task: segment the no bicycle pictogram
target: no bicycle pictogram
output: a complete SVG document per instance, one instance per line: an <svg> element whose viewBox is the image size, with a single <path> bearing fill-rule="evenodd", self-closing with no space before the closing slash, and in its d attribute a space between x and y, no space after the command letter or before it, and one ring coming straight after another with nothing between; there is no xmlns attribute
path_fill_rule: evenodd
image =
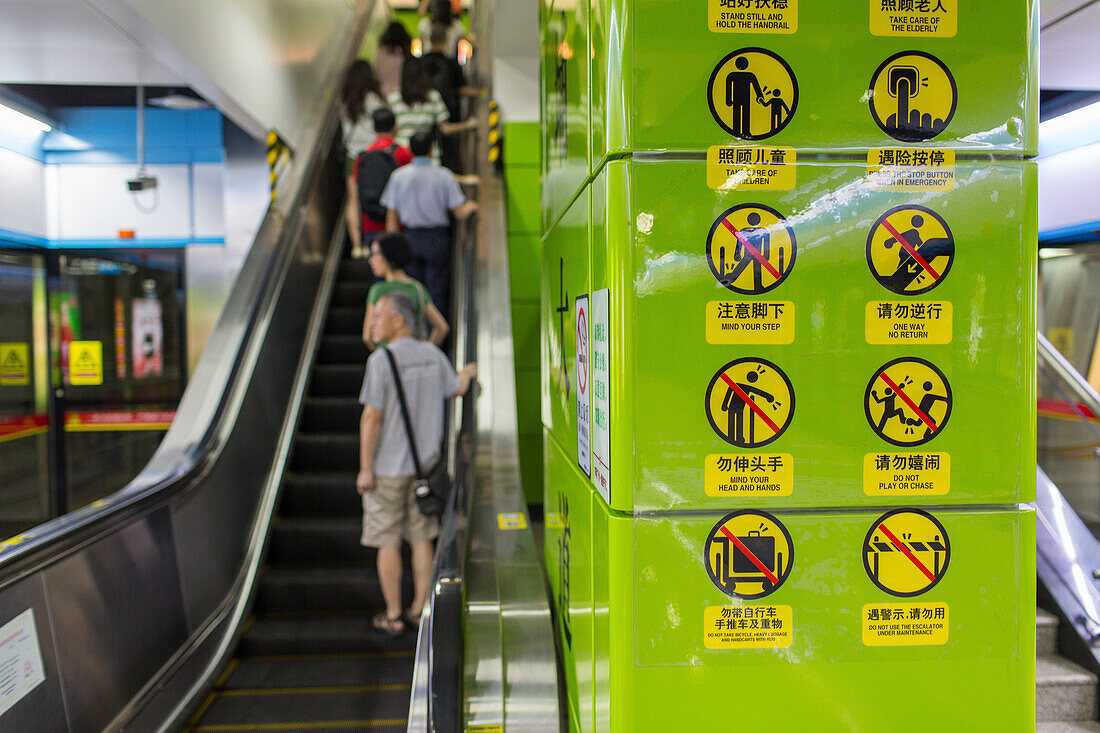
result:
<svg viewBox="0 0 1100 733"><path fill-rule="evenodd" d="M879 217L873 224L867 237L866 258L872 274L882 286L894 293L902 295L918 295L932 290L944 280L951 268L956 250L953 236L945 220L931 209L917 205L905 205L892 208Z"/></svg>
<svg viewBox="0 0 1100 733"><path fill-rule="evenodd" d="M927 512L912 508L891 510L874 521L866 535L862 550L864 566L868 576L875 585L885 592L898 597L912 597L928 591L942 579L947 570L951 554L950 542L942 524Z"/></svg>
<svg viewBox="0 0 1100 733"><path fill-rule="evenodd" d="M731 53L718 62L710 77L708 87L708 102L712 115L723 130L741 139L754 140L768 138L782 130L792 120L798 101L798 86L790 66L779 56L763 48L743 48Z"/></svg>
<svg viewBox="0 0 1100 733"><path fill-rule="evenodd" d="M794 233L787 221L778 211L761 204L749 203L733 207L723 212L713 224L708 234L706 246L706 257L712 273L723 286L735 292L752 295L765 293L779 286L787 277L793 268L796 254L796 243Z"/></svg>
<svg viewBox="0 0 1100 733"><path fill-rule="evenodd" d="M780 437L790 424L794 410L794 392L790 381L780 368L768 360L746 357L729 362L716 373L707 386L704 405L708 420L716 433L729 444L744 448L754 448L766 445Z"/></svg>
<svg viewBox="0 0 1100 733"><path fill-rule="evenodd" d="M887 58L872 75L868 96L871 115L879 127L890 136L900 141L915 142L930 140L944 130L951 120L957 105L957 87L951 72L940 60L930 54L919 51L905 51Z"/></svg>
<svg viewBox="0 0 1100 733"><path fill-rule="evenodd" d="M739 510L726 515L710 530L704 550L704 559L708 574L717 587L726 594L745 599L761 598L775 592L789 577L793 563L793 545L790 534L781 522L766 512L755 510Z"/></svg>
<svg viewBox="0 0 1100 733"><path fill-rule="evenodd" d="M882 366L869 381L865 394L865 415L874 432L891 444L902 446L914 446L923 444L931 440L942 431L950 416L952 407L952 393L946 377L940 370L928 361L913 357L906 357L893 360Z"/></svg>

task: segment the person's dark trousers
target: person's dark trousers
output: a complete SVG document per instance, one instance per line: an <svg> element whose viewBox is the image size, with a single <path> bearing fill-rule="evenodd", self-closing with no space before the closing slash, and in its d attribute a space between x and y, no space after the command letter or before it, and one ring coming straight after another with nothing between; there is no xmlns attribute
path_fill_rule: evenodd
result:
<svg viewBox="0 0 1100 733"><path fill-rule="evenodd" d="M451 238L449 228L445 227L431 228L408 228L403 232L411 245L414 260L404 269L409 276L420 281L427 289L433 302L446 319L449 315L449 296L451 273Z"/></svg>

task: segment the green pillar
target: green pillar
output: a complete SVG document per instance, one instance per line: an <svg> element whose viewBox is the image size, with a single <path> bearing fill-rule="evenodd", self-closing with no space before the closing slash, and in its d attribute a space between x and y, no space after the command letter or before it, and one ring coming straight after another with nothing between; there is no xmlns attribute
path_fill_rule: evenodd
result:
<svg viewBox="0 0 1100 733"><path fill-rule="evenodd" d="M592 2L547 4L543 11L543 128L542 373L547 561L565 658L572 726L579 731L685 730L727 724L772 730L956 729L1031 730L1034 725L1035 517L1033 511L1035 464L1034 360L1036 245L1036 19L1031 1L987 7L950 1L776 2Z"/></svg>

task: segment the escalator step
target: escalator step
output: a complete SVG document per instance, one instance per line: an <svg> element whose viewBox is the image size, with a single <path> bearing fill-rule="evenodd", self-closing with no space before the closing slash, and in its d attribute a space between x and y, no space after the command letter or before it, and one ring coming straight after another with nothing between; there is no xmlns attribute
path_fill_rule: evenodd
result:
<svg viewBox="0 0 1100 733"><path fill-rule="evenodd" d="M326 317L324 334L332 334L361 335L365 313L365 307L360 305L353 307L331 307Z"/></svg>
<svg viewBox="0 0 1100 733"><path fill-rule="evenodd" d="M341 261L338 276L338 281L362 281L370 283L375 280L375 276L368 259L362 259L356 260L348 258Z"/></svg>
<svg viewBox="0 0 1100 733"><path fill-rule="evenodd" d="M334 396L357 397L361 388L365 369L365 365L315 365L312 371L309 391L309 395L323 397Z"/></svg>
<svg viewBox="0 0 1100 733"><path fill-rule="evenodd" d="M346 397L338 398L306 398L302 418L299 429L304 432L341 432L358 433L363 407L356 398Z"/></svg>
<svg viewBox="0 0 1100 733"><path fill-rule="evenodd" d="M299 433L295 439L291 464L291 471L314 471L323 470L346 471L359 471L359 438L357 434L339 433Z"/></svg>
<svg viewBox="0 0 1100 733"><path fill-rule="evenodd" d="M284 477L280 507L280 515L287 516L361 516L362 508L361 499L355 488L356 471L332 472L308 473L288 472Z"/></svg>
<svg viewBox="0 0 1100 733"><path fill-rule="evenodd" d="M223 684L224 689L288 687L323 687L343 685L377 685L408 684L412 677L415 659L411 652L399 651L360 655L350 655L283 657L256 657L239 660Z"/></svg>
<svg viewBox="0 0 1100 733"><path fill-rule="evenodd" d="M410 650L415 647L416 635L410 631L396 637L389 637L381 634L372 628L370 620L373 613L343 617L259 618L242 638L238 652L240 656L303 654L327 654Z"/></svg>
<svg viewBox="0 0 1100 733"><path fill-rule="evenodd" d="M318 350L317 359L318 364L352 364L361 366L365 365L370 352L362 340L360 335L325 335L322 339Z"/></svg>
<svg viewBox="0 0 1100 733"><path fill-rule="evenodd" d="M287 518L283 517L274 525L268 562L274 565L285 563L325 563L329 564L374 562L374 549L363 547L359 542L361 534L361 517L359 513L345 517ZM346 487L348 491L358 496L353 487Z"/></svg>
<svg viewBox="0 0 1100 733"><path fill-rule="evenodd" d="M358 566L328 567L311 566L299 567L272 566L260 578L257 594L256 607L258 613L284 615L328 613L357 613L376 612L385 606L373 558L368 556L364 547L364 563ZM411 602L413 589L411 573L406 571L402 577L404 602L406 606Z"/></svg>
<svg viewBox="0 0 1100 733"><path fill-rule="evenodd" d="M368 292L370 286L368 282L362 281L338 281L335 286L332 305L341 307L354 306L365 307Z"/></svg>
<svg viewBox="0 0 1100 733"><path fill-rule="evenodd" d="M410 690L409 684L381 686L347 686L324 688L283 688L268 690L235 690L218 694L193 731L238 730L246 729L263 730L361 730L375 732L406 731Z"/></svg>

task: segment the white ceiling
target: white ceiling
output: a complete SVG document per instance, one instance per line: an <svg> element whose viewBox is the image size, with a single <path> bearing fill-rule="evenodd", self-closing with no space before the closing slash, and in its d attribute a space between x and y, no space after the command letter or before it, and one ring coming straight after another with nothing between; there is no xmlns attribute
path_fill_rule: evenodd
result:
<svg viewBox="0 0 1100 733"><path fill-rule="evenodd" d="M115 84L182 85L187 81L151 55L138 43L84 0L0 0L0 83ZM1100 0L1041 0L1040 84L1043 89L1100 89L1100 45L1096 42L1100 29ZM413 5L414 0L405 0L403 4Z"/></svg>
<svg viewBox="0 0 1100 733"><path fill-rule="evenodd" d="M113 84L181 85L183 80L148 53L131 38L82 0L0 0L0 83Z"/></svg>

